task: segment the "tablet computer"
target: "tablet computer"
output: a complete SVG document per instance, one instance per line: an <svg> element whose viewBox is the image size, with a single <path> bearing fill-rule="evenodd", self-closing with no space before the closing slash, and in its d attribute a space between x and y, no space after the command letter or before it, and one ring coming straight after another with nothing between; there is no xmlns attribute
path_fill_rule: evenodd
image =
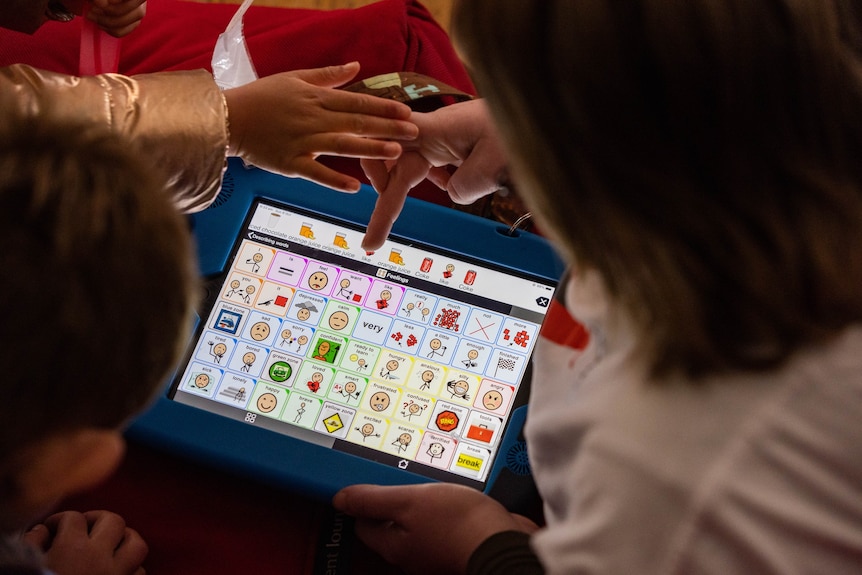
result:
<svg viewBox="0 0 862 575"><path fill-rule="evenodd" d="M360 249L360 241L377 196L370 188L348 196L303 181L284 178L231 163L225 190L217 205L193 217L202 274L208 278L208 291L184 359L155 405L132 425L129 434L182 453L324 498L350 483L367 482L391 484L446 480L488 491L501 466L525 464L507 452L519 434L528 395L531 352L563 266L545 241L532 233L510 232L503 224L410 198L384 247L371 254Z"/></svg>

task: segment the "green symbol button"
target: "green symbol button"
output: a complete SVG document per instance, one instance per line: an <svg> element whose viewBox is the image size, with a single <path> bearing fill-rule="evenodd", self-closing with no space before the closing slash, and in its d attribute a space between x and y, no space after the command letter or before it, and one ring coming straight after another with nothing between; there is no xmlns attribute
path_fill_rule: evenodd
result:
<svg viewBox="0 0 862 575"><path fill-rule="evenodd" d="M289 379L292 373L292 368L289 363L282 361L277 361L272 364L269 369L269 375L272 381L281 383Z"/></svg>

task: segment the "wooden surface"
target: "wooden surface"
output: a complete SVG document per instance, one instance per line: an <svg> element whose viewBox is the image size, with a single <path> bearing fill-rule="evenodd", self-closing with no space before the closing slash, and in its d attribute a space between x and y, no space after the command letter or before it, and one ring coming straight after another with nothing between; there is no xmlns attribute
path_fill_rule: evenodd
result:
<svg viewBox="0 0 862 575"><path fill-rule="evenodd" d="M377 0L255 0L255 5L268 6L276 6L296 8L330 9L345 8L353 8L372 3ZM447 30L451 15L451 8L453 0L420 0L428 9L439 23ZM239 4L242 0L196 0L204 2Z"/></svg>

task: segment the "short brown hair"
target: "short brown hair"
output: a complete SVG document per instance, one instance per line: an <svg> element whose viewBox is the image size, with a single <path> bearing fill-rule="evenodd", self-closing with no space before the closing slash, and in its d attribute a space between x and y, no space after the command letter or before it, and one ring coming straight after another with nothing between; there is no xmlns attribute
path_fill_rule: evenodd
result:
<svg viewBox="0 0 862 575"><path fill-rule="evenodd" d="M487 100L513 156L514 170L527 201L572 263L600 271L612 297L633 317L655 373L678 369L694 377L731 369L757 369L777 366L800 346L824 339L862 318L862 116L862 49L859 8L850 0L518 0L461 0L454 13L453 33Z"/></svg>
<svg viewBox="0 0 862 575"><path fill-rule="evenodd" d="M189 232L185 221L169 202L161 175L120 137L98 128L74 125L41 125L37 119L2 128L0 139L0 295L0 350L3 392L0 404L0 473L11 455L26 444L64 431L87 427L116 428L146 405L177 359L181 342L185 340L197 292Z"/></svg>

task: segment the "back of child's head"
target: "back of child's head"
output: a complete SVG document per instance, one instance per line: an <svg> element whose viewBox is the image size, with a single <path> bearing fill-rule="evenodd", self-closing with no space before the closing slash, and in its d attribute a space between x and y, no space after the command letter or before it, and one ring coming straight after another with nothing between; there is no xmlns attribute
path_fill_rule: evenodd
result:
<svg viewBox="0 0 862 575"><path fill-rule="evenodd" d="M145 406L174 364L187 331L197 289L189 232L182 216L175 211L164 190L164 179L122 139L103 130L74 125L41 125L35 120L0 129L0 285L0 354L2 397L0 404L0 480L9 472L10 457L32 442L75 430L116 428Z"/></svg>
<svg viewBox="0 0 862 575"><path fill-rule="evenodd" d="M802 345L821 341L862 320L862 143L862 16L856 0L540 0L528 1L464 0L454 14L454 35L495 115L513 157L514 170L528 202L574 266L599 271L611 295L634 320L655 373L679 369L694 377L730 369L761 369L776 366Z"/></svg>

